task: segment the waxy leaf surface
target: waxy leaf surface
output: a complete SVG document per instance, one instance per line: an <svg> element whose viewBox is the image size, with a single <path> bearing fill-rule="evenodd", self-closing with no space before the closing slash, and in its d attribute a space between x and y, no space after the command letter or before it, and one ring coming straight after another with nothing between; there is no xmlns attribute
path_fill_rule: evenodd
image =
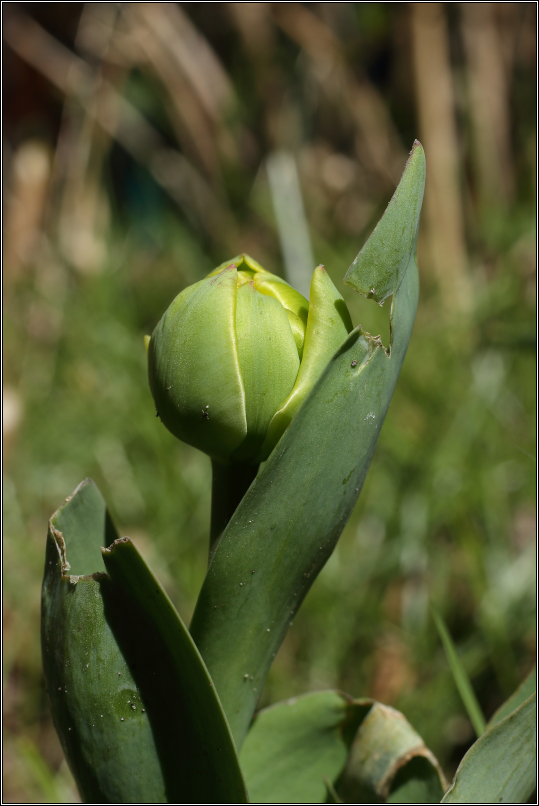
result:
<svg viewBox="0 0 539 806"><path fill-rule="evenodd" d="M468 751L459 765L453 783L441 802L446 803L526 803L536 785L536 694L532 694L522 705L483 734Z"/></svg>
<svg viewBox="0 0 539 806"><path fill-rule="evenodd" d="M294 615L318 573L328 559L357 500L372 457L410 339L418 301L418 275L414 252L415 239L407 239L393 270L390 355L381 343L356 327L337 350L238 507L221 538L200 593L190 630L215 684L238 748L242 743L271 664ZM424 155L421 146L415 145L407 167L421 187L411 186L405 194L395 195L391 203L402 205L401 217L404 222L409 215L408 228L416 231L419 209L415 202L406 207L406 194L422 195ZM407 268L403 275L400 268L404 261ZM371 237L377 239L377 229Z"/></svg>
<svg viewBox="0 0 539 806"><path fill-rule="evenodd" d="M118 538L98 488L89 480L84 481L50 520L42 598L42 642L44 671L55 722L65 754L85 802L99 803L167 803L248 802L231 735L210 678L197 651L174 608L131 542L122 537L105 555L112 574L107 576L100 549Z"/></svg>
<svg viewBox="0 0 539 806"><path fill-rule="evenodd" d="M447 787L437 761L401 713L370 699L355 700L339 691L319 691L278 703L258 713L247 735L240 758L252 800L259 803L310 803L341 802L362 803L395 802L437 803Z"/></svg>
<svg viewBox="0 0 539 806"><path fill-rule="evenodd" d="M419 218L423 199L426 173L426 166L422 146L416 140L399 184L382 218L346 273L344 282L367 297L373 298L380 304L398 288L408 268L409 256L416 251Z"/></svg>
<svg viewBox="0 0 539 806"><path fill-rule="evenodd" d="M532 694L536 692L537 676L537 670L535 665L526 678L511 696L498 708L489 721L487 725L487 729L491 728L515 710L527 700Z"/></svg>
<svg viewBox="0 0 539 806"><path fill-rule="evenodd" d="M281 702L263 710L257 714L243 746L240 759L252 801L258 803L324 803L327 796L327 781L334 784L344 768L351 740L360 721L368 713L370 706L358 706L348 697L336 691L319 691Z"/></svg>

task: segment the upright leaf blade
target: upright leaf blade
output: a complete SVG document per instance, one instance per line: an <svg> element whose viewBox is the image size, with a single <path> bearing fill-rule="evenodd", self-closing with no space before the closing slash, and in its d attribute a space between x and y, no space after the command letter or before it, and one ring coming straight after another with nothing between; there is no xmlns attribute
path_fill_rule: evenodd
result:
<svg viewBox="0 0 539 806"><path fill-rule="evenodd" d="M231 739L217 750L210 732L224 733L217 717L208 720L208 704L200 705L205 689L210 704L217 700L195 649L183 651L183 665L170 652L153 619L155 614L141 608L125 588L104 573L84 574L97 566L103 568L100 546L117 537L104 502L94 483L87 479L50 520L42 598L42 639L44 670L54 718L64 751L85 801L101 803L224 802L247 802L236 759L236 775L231 770L235 756ZM193 666L201 671L199 690L194 696L188 688L194 675ZM177 616L177 635L187 632ZM72 569L68 566L72 555L76 558ZM69 570L77 570L77 575L67 576ZM145 568L146 581L153 579ZM169 613L168 621L171 625L174 615ZM187 635L182 645L191 643Z"/></svg>
<svg viewBox="0 0 539 806"><path fill-rule="evenodd" d="M533 791L536 783L536 694L533 694L517 709L483 734L467 752L458 768L452 784L441 803L525 803Z"/></svg>
<svg viewBox="0 0 539 806"><path fill-rule="evenodd" d="M381 304L398 288L407 270L411 254L415 253L419 219L423 199L426 171L426 167L423 148L416 139L400 182L383 216L345 275L344 282L368 297L372 297Z"/></svg>
<svg viewBox="0 0 539 806"><path fill-rule="evenodd" d="M413 327L418 298L418 275L414 255L415 241L409 244L406 274L399 275L401 262L393 267L390 356L379 341L356 329L347 337L326 368L241 503L225 531L210 566L192 619L191 633L212 676L231 727L237 747L241 745L273 659L297 608L331 553L359 495L398 376ZM417 228L418 206L409 206L410 226ZM416 147L412 158L419 163L425 160L421 147ZM416 171L416 181L422 185L424 173Z"/></svg>
<svg viewBox="0 0 539 806"><path fill-rule="evenodd" d="M175 727L182 735L182 742L177 741L169 749L175 760L179 775L184 775L182 795L208 802L215 801L238 803L248 803L247 794L233 740L225 715L209 674L188 631L166 593L129 538L119 538L108 548L102 550L105 565L114 583L118 583L146 617L168 653L175 672L176 686L174 691L163 692L163 704L168 712L170 696L181 702L182 724Z"/></svg>

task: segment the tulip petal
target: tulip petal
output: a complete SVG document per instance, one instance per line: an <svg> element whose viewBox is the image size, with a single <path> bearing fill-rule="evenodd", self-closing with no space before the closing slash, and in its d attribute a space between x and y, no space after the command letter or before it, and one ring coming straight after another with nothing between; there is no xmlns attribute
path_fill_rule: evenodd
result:
<svg viewBox="0 0 539 806"><path fill-rule="evenodd" d="M294 385L300 364L294 336L288 320L287 312L277 300L269 296L257 292L253 281L240 286L237 293L236 328L239 363L244 388L247 424L247 437L233 456L234 461L241 461L258 453L264 440L270 420L281 402L290 392Z"/></svg>
<svg viewBox="0 0 539 806"><path fill-rule="evenodd" d="M290 395L272 419L263 448L261 461L265 460L287 427L326 366L332 356L352 329L352 322L345 303L323 266L318 266L313 274L311 282L309 310L302 361L296 382Z"/></svg>
<svg viewBox="0 0 539 806"><path fill-rule="evenodd" d="M268 272L255 274L255 286L258 291L273 297L279 301L283 307L295 314L303 323L306 327L309 310L309 302L295 289L279 277Z"/></svg>
<svg viewBox="0 0 539 806"><path fill-rule="evenodd" d="M266 273L265 269L256 261L248 255L243 253L229 260L224 262L210 273L207 277L212 277L217 275L224 269L233 264L237 267L238 271L247 271L253 273Z"/></svg>
<svg viewBox="0 0 539 806"><path fill-rule="evenodd" d="M305 336L305 325L299 317L289 309L285 309L288 317L289 322L295 341L300 361L302 360Z"/></svg>
<svg viewBox="0 0 539 806"><path fill-rule="evenodd" d="M282 278L267 271L256 261L247 254L241 254L230 260L223 263L209 274L208 277L216 276L225 268L233 263L237 267L240 285L250 279L254 280L257 291L275 298L288 310L297 315L306 327L309 308L309 302L295 289Z"/></svg>
<svg viewBox="0 0 539 806"><path fill-rule="evenodd" d="M217 460L227 462L234 451L243 441L247 432L244 392L237 351L236 328L237 270L233 263L216 276L209 277L184 290L172 303L158 324L152 336L149 349L149 372L150 384L159 416L165 425L176 437L198 448Z"/></svg>

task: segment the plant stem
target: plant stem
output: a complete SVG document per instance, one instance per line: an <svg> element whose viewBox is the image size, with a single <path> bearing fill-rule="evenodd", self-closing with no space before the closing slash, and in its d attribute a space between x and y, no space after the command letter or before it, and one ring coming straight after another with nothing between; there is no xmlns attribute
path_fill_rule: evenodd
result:
<svg viewBox="0 0 539 806"><path fill-rule="evenodd" d="M209 557L210 563L220 538L234 512L256 476L258 471L258 465L243 463L236 463L222 464L212 459L212 495Z"/></svg>

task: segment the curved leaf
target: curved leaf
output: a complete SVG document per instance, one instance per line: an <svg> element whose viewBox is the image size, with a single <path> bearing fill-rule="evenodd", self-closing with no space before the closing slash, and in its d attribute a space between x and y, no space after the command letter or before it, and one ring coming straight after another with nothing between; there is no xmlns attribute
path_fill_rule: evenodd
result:
<svg viewBox="0 0 539 806"><path fill-rule="evenodd" d="M108 555L115 579L102 572L87 574L92 568L104 568L99 547L117 538L104 501L92 480L85 480L50 520L42 598L42 640L44 671L54 718L64 751L84 800L97 803L248 802L231 737L204 665L174 609L130 542L118 542ZM137 586L145 604L142 608L133 594Z"/></svg>
<svg viewBox="0 0 539 806"><path fill-rule="evenodd" d="M511 696L498 708L489 721L487 725L487 729L491 728L515 710L521 705L536 691L537 677L537 670L535 665L526 678Z"/></svg>
<svg viewBox="0 0 539 806"><path fill-rule="evenodd" d="M446 803L526 803L536 784L536 694L532 694L522 705L483 734L468 751L459 765L453 783L441 802Z"/></svg>
<svg viewBox="0 0 539 806"><path fill-rule="evenodd" d="M344 802L358 803L397 802L435 803L439 801L447 786L437 762L402 714L370 699L355 700L339 691L319 691L278 703L258 713L247 735L241 754L241 762L253 803L307 803Z"/></svg>
<svg viewBox="0 0 539 806"><path fill-rule="evenodd" d="M345 769L336 789L345 802L360 803L394 802L399 803L438 803L447 786L437 760L424 744L421 738L399 711L371 700L372 707L359 728L353 742Z"/></svg>
<svg viewBox="0 0 539 806"><path fill-rule="evenodd" d="M195 610L190 630L215 684L237 744L240 748L274 656L301 601L330 555L358 498L409 342L418 302L418 276L415 258L411 253L413 242L407 255L408 267L399 285L399 272L394 272L390 351L388 356L381 343L358 328L350 333L331 360L248 491L225 530L210 565ZM416 229L419 209L412 204L408 211ZM411 159L424 161L422 149L417 146ZM417 170L420 183L424 174Z"/></svg>
<svg viewBox="0 0 539 806"><path fill-rule="evenodd" d="M182 721L174 727L183 735L169 749L175 760L182 796L194 798L191 802L207 802L213 799L221 802L242 803L248 802L242 774L231 734L220 702L208 672L188 631L169 598L129 538L125 537L117 540L108 548L102 550L104 561L113 583L118 583L139 607L170 656L176 675L174 692L164 690L162 706L170 716L170 695L180 703ZM181 764L178 757L181 753Z"/></svg>
<svg viewBox="0 0 539 806"><path fill-rule="evenodd" d="M243 746L240 759L252 801L256 803L324 803L328 794L325 778L332 784L339 776L345 765L351 738L360 722L369 711L371 704L359 706L348 697L336 691L319 691L281 702L263 710L257 714Z"/></svg>

